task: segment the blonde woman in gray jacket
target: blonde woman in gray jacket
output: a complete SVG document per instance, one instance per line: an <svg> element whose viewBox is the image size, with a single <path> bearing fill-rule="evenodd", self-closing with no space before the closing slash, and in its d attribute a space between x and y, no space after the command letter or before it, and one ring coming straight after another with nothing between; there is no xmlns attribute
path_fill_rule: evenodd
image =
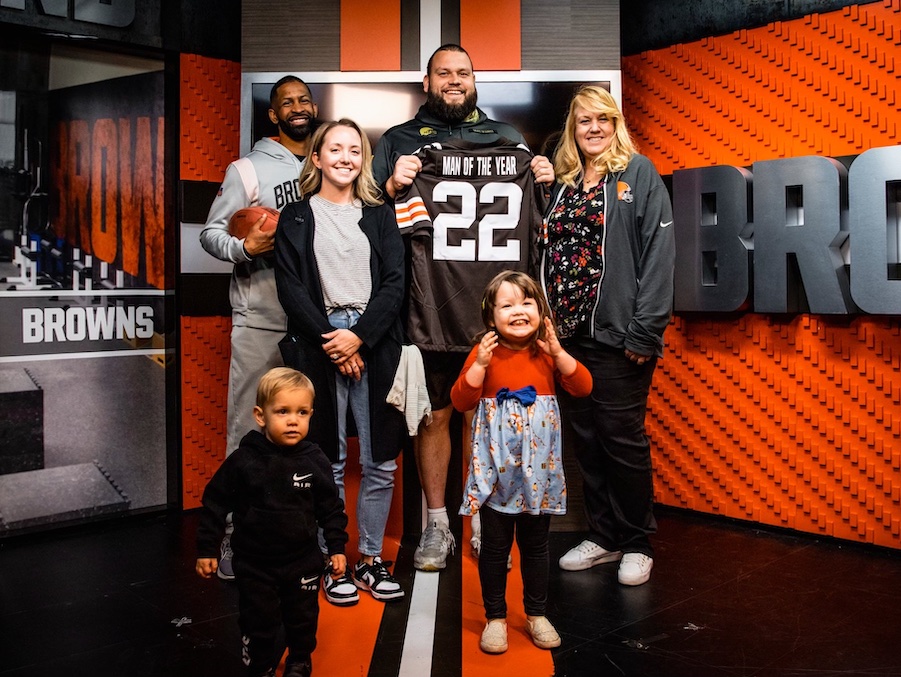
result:
<svg viewBox="0 0 901 677"><path fill-rule="evenodd" d="M617 103L605 88L585 85L574 95L554 158L557 181L542 240L541 277L563 346L591 371L594 382L591 397L578 399L561 395L561 408L571 436L567 447L574 450L583 478L589 536L559 559L561 570L583 570L607 562L619 562L618 581L625 585L640 585L649 580L654 554L649 538L655 531L650 447L645 428L647 400L657 359L662 355L663 334L671 319L675 247L671 201L665 186L649 159L637 153Z"/></svg>

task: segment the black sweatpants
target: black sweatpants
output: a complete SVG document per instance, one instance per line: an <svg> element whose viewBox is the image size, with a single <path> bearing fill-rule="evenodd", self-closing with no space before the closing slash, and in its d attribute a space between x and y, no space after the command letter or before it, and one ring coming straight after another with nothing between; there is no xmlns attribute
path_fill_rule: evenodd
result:
<svg viewBox="0 0 901 677"><path fill-rule="evenodd" d="M506 599L507 561L515 537L520 550L522 575L524 591L524 607L526 615L541 616L546 615L549 572L548 536L551 515L509 514L500 513L483 504L478 511L481 517L482 542L479 560L479 574L486 619L505 618L507 613Z"/></svg>
<svg viewBox="0 0 901 677"><path fill-rule="evenodd" d="M276 644L280 626L284 627L287 646L289 651L288 662L300 662L308 660L315 647L319 608L318 596L322 569L310 570L309 559L277 565L262 563L235 556L233 562L239 594L239 625L242 633L243 659L248 668L248 677L257 677L276 667L281 657Z"/></svg>
<svg viewBox="0 0 901 677"><path fill-rule="evenodd" d="M648 536L656 532L657 525L653 513L653 476L650 446L645 427L647 403L657 359L638 365L627 358L622 349L615 349L588 339L576 339L564 343L568 352L587 367L593 378L593 391L589 398L573 398L564 391L559 393L567 452L573 449L583 478L584 502L591 540L607 550L642 553L652 557L654 552Z"/></svg>

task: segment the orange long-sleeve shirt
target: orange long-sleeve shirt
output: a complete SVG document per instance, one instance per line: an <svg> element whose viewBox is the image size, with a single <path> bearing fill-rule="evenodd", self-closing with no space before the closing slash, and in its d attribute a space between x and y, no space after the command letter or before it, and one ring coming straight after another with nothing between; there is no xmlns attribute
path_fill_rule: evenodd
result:
<svg viewBox="0 0 901 677"><path fill-rule="evenodd" d="M460 411L466 411L475 408L481 397L494 397L499 390L504 387L514 390L530 385L535 387L537 395L556 395L556 381L568 392L575 397L584 397L591 393L593 383L591 374L585 366L577 362L577 369L569 376L563 376L555 367L553 358L544 353L535 354L529 349L513 350L499 344L494 351L482 386L476 389L466 382L465 375L477 358L478 346L474 347L467 358L463 368L451 391L451 399L455 408Z"/></svg>

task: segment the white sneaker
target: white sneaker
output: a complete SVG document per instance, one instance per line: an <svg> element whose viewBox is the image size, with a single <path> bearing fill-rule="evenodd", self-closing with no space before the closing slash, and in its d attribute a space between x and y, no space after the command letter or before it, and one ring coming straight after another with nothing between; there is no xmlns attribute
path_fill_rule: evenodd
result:
<svg viewBox="0 0 901 677"><path fill-rule="evenodd" d="M491 654L498 654L507 651L508 647L506 621L503 619L491 619L487 623L481 635L480 642L480 647L483 652Z"/></svg>
<svg viewBox="0 0 901 677"><path fill-rule="evenodd" d="M374 598L380 601L389 601L403 598L405 593L400 584L390 573L380 556L375 556L372 564L366 564L362 559L353 567L353 579L356 587L370 592Z"/></svg>
<svg viewBox="0 0 901 677"><path fill-rule="evenodd" d="M323 575L323 588L327 601L338 606L348 606L355 605L359 600L359 596L357 587L354 583L348 570L345 574L338 578L332 578L327 570Z"/></svg>
<svg viewBox="0 0 901 677"><path fill-rule="evenodd" d="M584 570L603 563L618 561L623 557L622 551L608 551L592 541L586 539L563 555L558 562L560 568L569 571L575 571Z"/></svg>
<svg viewBox="0 0 901 677"><path fill-rule="evenodd" d="M653 564L653 559L646 554L634 552L628 552L623 555L618 570L618 582L624 585L633 586L642 585L648 581Z"/></svg>
<svg viewBox="0 0 901 677"><path fill-rule="evenodd" d="M432 520L423 532L418 545L414 552L413 562L416 569L424 571L438 571L445 568L447 556L455 550L455 538L448 527L441 524L436 520Z"/></svg>
<svg viewBox="0 0 901 677"><path fill-rule="evenodd" d="M561 644L561 639L554 627L545 616L535 617L533 621L527 617L526 622L526 628L534 644L538 647L544 649L558 648Z"/></svg>

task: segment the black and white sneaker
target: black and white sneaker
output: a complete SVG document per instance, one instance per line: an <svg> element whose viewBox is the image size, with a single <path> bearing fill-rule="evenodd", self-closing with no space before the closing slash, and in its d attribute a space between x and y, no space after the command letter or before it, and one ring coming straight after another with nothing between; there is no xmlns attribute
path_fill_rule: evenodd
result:
<svg viewBox="0 0 901 677"><path fill-rule="evenodd" d="M382 601L390 601L402 598L405 594L399 583L388 570L380 557L376 556L371 565L365 563L362 559L353 567L353 580L358 588L369 591L375 599Z"/></svg>
<svg viewBox="0 0 901 677"><path fill-rule="evenodd" d="M327 601L335 605L342 606L348 606L356 604L359 600L359 594L349 572L336 579L330 575L330 567L328 567L323 575L323 588Z"/></svg>

